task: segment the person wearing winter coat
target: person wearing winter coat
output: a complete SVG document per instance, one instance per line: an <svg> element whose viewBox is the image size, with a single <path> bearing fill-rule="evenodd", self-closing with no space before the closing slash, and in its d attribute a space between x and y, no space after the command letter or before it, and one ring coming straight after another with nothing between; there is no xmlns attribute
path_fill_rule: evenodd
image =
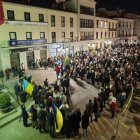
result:
<svg viewBox="0 0 140 140"><path fill-rule="evenodd" d="M112 115L111 118L114 118L116 110L116 99L117 98L113 97L113 93L110 93L109 100L109 102L111 114Z"/></svg>
<svg viewBox="0 0 140 140"><path fill-rule="evenodd" d="M98 119L99 115L98 115L100 111L100 105L98 100L95 96L94 99L93 109L95 116L95 120L97 123Z"/></svg>
<svg viewBox="0 0 140 140"><path fill-rule="evenodd" d="M42 133L42 129L43 129L45 133L46 131L46 118L47 112L45 110L41 109L40 109L38 113L38 122L39 128L39 132Z"/></svg>
<svg viewBox="0 0 140 140"><path fill-rule="evenodd" d="M52 108L50 108L49 111L48 115L49 127L49 132L51 137L53 138L55 135L55 120L54 113Z"/></svg>
<svg viewBox="0 0 140 140"><path fill-rule="evenodd" d="M28 116L29 118L27 111L26 112L26 107L24 105L22 108L22 112L23 124L25 127L28 127Z"/></svg>
<svg viewBox="0 0 140 140"><path fill-rule="evenodd" d="M88 110L85 110L83 115L82 116L82 121L83 135L86 136L87 136L87 129L89 125L89 117L90 117L88 112L86 111Z"/></svg>
<svg viewBox="0 0 140 140"><path fill-rule="evenodd" d="M37 129L37 109L33 106L35 105L31 105L30 112L31 117L32 127L35 128L36 127Z"/></svg>

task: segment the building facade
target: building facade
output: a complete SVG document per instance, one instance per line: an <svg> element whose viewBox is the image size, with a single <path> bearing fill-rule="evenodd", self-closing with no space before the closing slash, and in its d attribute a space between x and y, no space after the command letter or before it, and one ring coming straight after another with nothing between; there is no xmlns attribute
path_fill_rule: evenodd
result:
<svg viewBox="0 0 140 140"><path fill-rule="evenodd" d="M66 2L65 7L70 8L67 10L57 10L37 7L26 5L17 4L13 3L3 2L4 11L5 19L5 23L0 26L0 69L5 70L6 68L10 68L14 65L20 66L23 63L26 69L28 68L31 61L40 59L44 60L49 57L54 57L54 56L71 54L72 55L77 51L83 50L87 50L96 47L103 47L109 45L113 45L119 43L123 44L137 42L137 38L134 34L134 20L120 19L121 18L113 19L96 17L96 2L93 0L70 0Z"/></svg>
<svg viewBox="0 0 140 140"><path fill-rule="evenodd" d="M94 34L95 44L97 44L97 46L103 48L105 46L109 45L113 44L112 45L116 44L117 40L117 31L118 21L113 19L104 18L100 17L96 17L95 19L95 23Z"/></svg>
<svg viewBox="0 0 140 140"><path fill-rule="evenodd" d="M48 20L47 17L46 9L28 6L4 2L3 5L4 8L5 22L4 24L0 26L0 69L3 69L10 68L14 65L20 66L20 64L24 63L25 67L27 68L29 64L32 59L45 59L47 55L47 47L48 29L47 25Z"/></svg>
<svg viewBox="0 0 140 140"><path fill-rule="evenodd" d="M52 10L48 9L47 11L48 25L48 44L49 52L50 52L49 56L53 57L58 55L67 54L69 53L73 55L74 53L74 42L76 41L75 38L76 37L78 33L77 26L77 15L76 13L64 12L65 11Z"/></svg>
<svg viewBox="0 0 140 140"><path fill-rule="evenodd" d="M140 44L140 19L136 19L134 23L134 35L138 37L138 44Z"/></svg>
<svg viewBox="0 0 140 140"><path fill-rule="evenodd" d="M123 44L121 45L128 44L135 44L139 41L138 40L137 36L134 35L134 20L132 19L120 18L116 18L114 19L118 20L118 29L117 27L118 35L118 44Z"/></svg>

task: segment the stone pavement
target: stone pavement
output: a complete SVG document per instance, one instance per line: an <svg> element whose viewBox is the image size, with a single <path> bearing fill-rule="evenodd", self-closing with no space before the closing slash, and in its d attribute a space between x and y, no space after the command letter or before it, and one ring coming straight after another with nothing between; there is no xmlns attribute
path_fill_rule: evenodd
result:
<svg viewBox="0 0 140 140"><path fill-rule="evenodd" d="M114 119L110 118L111 113L106 110L104 110L98 122L95 122L93 121L88 128L88 137L84 138L82 135L82 130L80 127L80 137L76 139L85 140L111 140L112 136L116 135L118 124L118 117L117 113ZM0 135L3 140L41 140L51 140L51 139L48 134L41 134L36 130L30 127L27 128L23 127L22 122L19 122L19 120L15 120L15 121L4 127L0 129ZM83 81L79 80L79 83L77 83L71 79L71 81L70 82L74 91L71 95L71 101L74 107L80 107L82 113L85 107L85 104L87 104L89 99L93 99L96 95L97 97L98 90L94 87L90 85ZM46 76L50 82L50 83L56 80L55 73L55 72L50 69L48 70L35 70L27 71L27 74L32 74L34 81L38 84L43 84L44 79L45 80ZM65 138L60 137L56 139L58 140L59 139L65 140ZM127 138L125 136L124 139L120 139L118 140L123 140ZM17 112L18 115L20 115L20 112ZM121 128L122 132L124 131ZM73 138L70 139L73 140ZM134 139L137 140L139 139Z"/></svg>

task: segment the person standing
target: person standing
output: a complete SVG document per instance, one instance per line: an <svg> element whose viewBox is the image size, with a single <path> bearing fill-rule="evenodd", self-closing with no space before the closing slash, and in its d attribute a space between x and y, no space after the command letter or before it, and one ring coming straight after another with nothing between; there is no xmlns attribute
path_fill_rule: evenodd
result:
<svg viewBox="0 0 140 140"><path fill-rule="evenodd" d="M48 116L49 126L49 132L51 137L53 138L55 135L55 120L54 113L52 107L51 109L50 107Z"/></svg>
<svg viewBox="0 0 140 140"><path fill-rule="evenodd" d="M28 127L28 116L29 118L27 111L26 112L26 107L24 105L22 108L22 112L23 124L25 127Z"/></svg>
<svg viewBox="0 0 140 140"><path fill-rule="evenodd" d="M20 81L14 85L14 89L17 101L18 99L19 101L19 97L22 87L21 89L21 85Z"/></svg>
<svg viewBox="0 0 140 140"><path fill-rule="evenodd" d="M100 110L100 107L98 99L95 97L94 98L94 102L93 109L95 116L95 120L97 123L98 119L98 114Z"/></svg>
<svg viewBox="0 0 140 140"><path fill-rule="evenodd" d="M114 118L116 110L116 98L112 96L111 98L110 96L110 106L111 116L112 114L111 118Z"/></svg>
<svg viewBox="0 0 140 140"><path fill-rule="evenodd" d="M30 112L31 116L32 126L34 129L36 127L37 129L37 111L35 107L33 106L35 105L31 105Z"/></svg>
<svg viewBox="0 0 140 140"><path fill-rule="evenodd" d="M60 72L60 69L58 65L56 65L54 70L56 73L57 80L58 80Z"/></svg>
<svg viewBox="0 0 140 140"><path fill-rule="evenodd" d="M44 86L45 88L49 86L49 83L47 77L44 82Z"/></svg>
<svg viewBox="0 0 140 140"><path fill-rule="evenodd" d="M87 103L86 108L89 112L90 116L90 121L92 122L93 109L93 104L91 99L90 98L88 105Z"/></svg>
<svg viewBox="0 0 140 140"><path fill-rule="evenodd" d="M39 132L42 133L42 129L43 129L45 133L46 131L46 111L41 108L39 111L38 116Z"/></svg>
<svg viewBox="0 0 140 140"><path fill-rule="evenodd" d="M85 137L89 134L87 134L87 129L89 125L89 112L88 114L87 110L85 110L83 115L82 116L82 122L83 134Z"/></svg>
<svg viewBox="0 0 140 140"><path fill-rule="evenodd" d="M6 80L9 80L10 76L10 71L7 67L5 71L6 76Z"/></svg>

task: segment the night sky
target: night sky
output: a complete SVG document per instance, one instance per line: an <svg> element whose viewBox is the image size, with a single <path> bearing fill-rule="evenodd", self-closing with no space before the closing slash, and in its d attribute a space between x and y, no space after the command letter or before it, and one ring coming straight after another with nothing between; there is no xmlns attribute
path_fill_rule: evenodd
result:
<svg viewBox="0 0 140 140"><path fill-rule="evenodd" d="M138 14L140 14L140 0L95 0L97 3L97 8L105 8L109 10L125 9L126 9L127 12L132 12ZM30 0L31 4L32 5L42 7L50 7L50 9L53 4L54 2L55 4L56 0ZM3 0L6 1L14 2L23 3L25 1L29 1L27 0Z"/></svg>
<svg viewBox="0 0 140 140"><path fill-rule="evenodd" d="M97 8L103 7L108 9L109 10L115 10L119 8L120 9L126 9L126 11L131 12L138 14L139 13L140 15L140 0L95 0L97 3Z"/></svg>

